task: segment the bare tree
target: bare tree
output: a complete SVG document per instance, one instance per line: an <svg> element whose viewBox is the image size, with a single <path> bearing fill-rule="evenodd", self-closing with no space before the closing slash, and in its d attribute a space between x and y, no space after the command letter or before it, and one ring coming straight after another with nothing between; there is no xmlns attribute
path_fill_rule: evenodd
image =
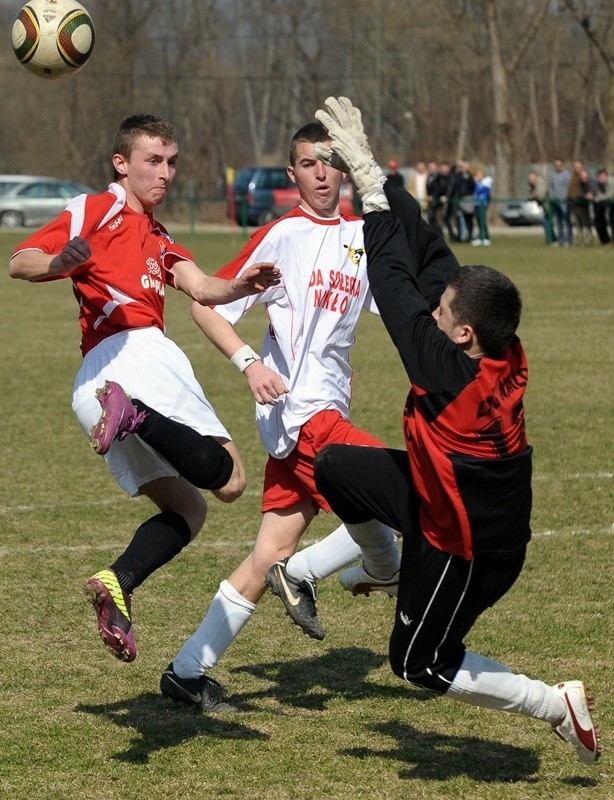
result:
<svg viewBox="0 0 614 800"><path fill-rule="evenodd" d="M586 35L592 47L606 68L607 76L607 96L605 116L606 141L605 156L606 167L610 173L614 173L614 52L612 28L612 6L608 1L602 9L602 3L577 4L572 0L563 0L565 6L573 18L580 26ZM603 20L600 27L598 20Z"/></svg>
<svg viewBox="0 0 614 800"><path fill-rule="evenodd" d="M541 0L539 7L522 31L516 43L515 55L508 65L504 65L497 11L496 0L485 0L485 10L490 48L490 63L492 80L495 122L495 149L497 194L501 197L509 197L515 185L515 166L516 158L512 116L512 106L509 85L510 79L516 72L525 54L536 35L548 9L549 0Z"/></svg>

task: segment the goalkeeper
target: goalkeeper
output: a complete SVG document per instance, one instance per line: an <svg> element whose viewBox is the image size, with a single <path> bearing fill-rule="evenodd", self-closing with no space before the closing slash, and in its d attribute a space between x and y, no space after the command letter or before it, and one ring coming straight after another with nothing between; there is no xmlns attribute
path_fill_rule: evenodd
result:
<svg viewBox="0 0 614 800"><path fill-rule="evenodd" d="M411 385L404 413L404 429L407 451L330 444L316 456L316 485L340 518L351 526L375 519L403 532L403 547L395 621L389 645L392 670L404 680L472 705L524 714L548 722L558 736L572 744L582 762L593 763L600 755L599 739L591 716L591 701L581 681L564 681L552 686L511 671L496 661L466 650L464 639L482 612L505 595L521 572L531 531L531 450L525 435L523 400L528 374L525 354L516 333L522 307L518 288L502 273L483 265L463 267L451 278L434 313L419 291L416 276L419 265L412 258L401 225L390 212L380 174L360 125L356 126L340 101L330 97L316 116L329 131L333 149L316 148L317 156L350 174L362 198L369 281L382 318L400 356Z"/></svg>

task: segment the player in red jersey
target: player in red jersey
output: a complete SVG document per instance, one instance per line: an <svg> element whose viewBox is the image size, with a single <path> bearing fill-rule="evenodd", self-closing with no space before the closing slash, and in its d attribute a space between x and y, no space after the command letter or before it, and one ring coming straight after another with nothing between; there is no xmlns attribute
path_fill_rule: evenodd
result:
<svg viewBox="0 0 614 800"><path fill-rule="evenodd" d="M558 736L572 744L582 762L593 763L600 755L599 739L591 715L591 701L581 681L564 681L553 686L513 672L494 660L466 650L464 639L480 615L508 592L521 572L531 531L531 449L525 437L523 398L528 376L525 354L516 334L522 306L518 290L506 276L484 265L461 267L449 282L434 314L420 292L416 278L418 265L413 262L400 222L390 212L363 130L337 114L338 101L331 97L325 110L315 114L331 133L332 152L350 174L362 196L369 282L382 318L400 356L411 384L403 419L407 452L378 448L331 445L317 454L315 468L317 486L341 519L354 525L376 519L403 532L403 548L395 622L390 641L390 660L393 671L404 680L468 704L523 714L548 722ZM318 152L323 159L331 161L332 153Z"/></svg>
<svg viewBox="0 0 614 800"><path fill-rule="evenodd" d="M36 282L70 277L79 307L83 361L73 387L72 408L97 452L101 453L117 483L131 495L147 495L160 511L141 525L123 554L108 568L89 579L86 590L96 610L101 638L120 660L131 661L137 656L131 620L131 594L152 572L174 557L195 537L204 524L208 506L198 487L211 490L221 501L232 502L245 491L245 473L237 449L204 394L184 353L165 335L164 302L166 287L174 287L201 304L223 304L278 284L278 270L271 264L257 264L232 281L206 275L196 264L190 252L174 242L164 227L153 218L153 210L164 200L175 175L178 157L177 137L170 123L147 113L126 118L115 133L112 161L115 179L104 193L76 197L55 220L15 248L10 264L10 276Z"/></svg>

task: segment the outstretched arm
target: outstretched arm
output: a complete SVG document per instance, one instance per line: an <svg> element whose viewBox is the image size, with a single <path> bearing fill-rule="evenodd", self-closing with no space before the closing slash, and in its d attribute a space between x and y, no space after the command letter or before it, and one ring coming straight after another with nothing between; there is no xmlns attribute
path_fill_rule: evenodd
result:
<svg viewBox="0 0 614 800"><path fill-rule="evenodd" d="M201 305L221 305L237 300L252 294L257 294L280 283L280 271L275 265L269 262L256 263L247 268L238 276L229 280L207 275L195 264L189 261L179 261L173 265L172 270L175 280L175 286Z"/></svg>

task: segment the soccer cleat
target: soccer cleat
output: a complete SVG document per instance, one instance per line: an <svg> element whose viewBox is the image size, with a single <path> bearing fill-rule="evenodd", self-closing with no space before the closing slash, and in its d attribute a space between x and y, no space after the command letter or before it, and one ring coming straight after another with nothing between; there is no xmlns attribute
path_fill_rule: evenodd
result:
<svg viewBox="0 0 614 800"><path fill-rule="evenodd" d="M131 618L131 600L130 595L123 591L114 572L108 568L97 573L87 581L85 589L86 596L92 604L97 616L99 633L105 646L119 659L126 662L132 662L136 657L137 653Z"/></svg>
<svg viewBox="0 0 614 800"><path fill-rule="evenodd" d="M217 681L204 674L197 678L180 678L175 673L171 662L161 676L160 685L161 694L175 702L181 702L195 707L205 712L218 713L230 713L239 710L234 706L222 701L223 689Z"/></svg>
<svg viewBox="0 0 614 800"><path fill-rule="evenodd" d="M298 581L289 576L286 570L286 565L288 558L273 564L266 573L265 582L274 594L280 598L285 607L287 614L295 624L311 637L321 641L325 635L324 630L318 618L315 602L317 598L317 587L315 582L306 579Z"/></svg>
<svg viewBox="0 0 614 800"><path fill-rule="evenodd" d="M600 757L601 749L598 733L591 716L593 709L593 699L586 692L584 685L581 681L568 681L559 683L552 688L563 698L566 708L566 715L560 724L552 727L553 732L564 741L568 741L574 746L581 761L588 764L595 762Z"/></svg>
<svg viewBox="0 0 614 800"><path fill-rule="evenodd" d="M398 570L391 578L384 580L377 579L371 576L365 569L363 564L348 568L342 571L339 576L339 581L345 590L351 591L354 596L361 594L368 596L374 591L383 591L391 597L396 597L398 593L399 574Z"/></svg>
<svg viewBox="0 0 614 800"><path fill-rule="evenodd" d="M91 445L97 454L103 455L107 453L113 441L117 439L121 441L130 434L134 433L147 416L147 412L138 412L124 390L118 383L111 381L106 381L103 387L96 390L96 396L102 408L101 417L91 431Z"/></svg>

